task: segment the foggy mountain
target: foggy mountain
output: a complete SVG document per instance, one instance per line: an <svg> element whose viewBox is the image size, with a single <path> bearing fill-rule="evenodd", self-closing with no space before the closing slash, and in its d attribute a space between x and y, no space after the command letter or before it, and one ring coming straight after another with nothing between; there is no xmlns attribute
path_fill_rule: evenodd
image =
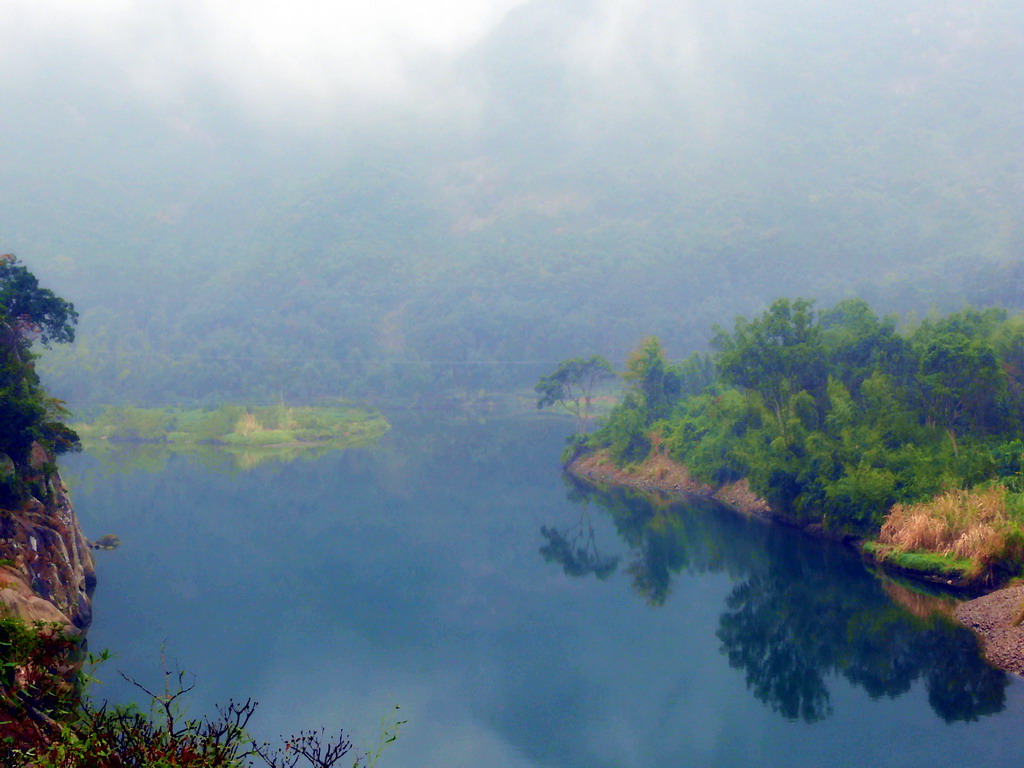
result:
<svg viewBox="0 0 1024 768"><path fill-rule="evenodd" d="M166 4L155 10L113 0L84 10L72 1L14 3L0 13L0 91L7 119L0 141L2 249L13 252L82 313L77 345L47 353L42 366L52 389L74 405L121 400L156 403L237 397L404 396L417 391L467 391L528 385L555 360L586 352L621 360L643 335L657 333L675 356L704 347L712 325L757 310L779 295L866 296L881 312L955 308L965 301L1020 305L1023 257L1024 30L1016 2L664 2L660 0L546 0L412 8L394 0L375 11L297 2L285 18L273 2L255 3L243 18L226 2Z"/></svg>

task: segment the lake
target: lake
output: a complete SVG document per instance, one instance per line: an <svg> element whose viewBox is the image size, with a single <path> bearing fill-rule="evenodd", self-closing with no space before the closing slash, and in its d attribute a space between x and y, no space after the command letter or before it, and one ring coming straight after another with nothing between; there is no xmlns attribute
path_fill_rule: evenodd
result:
<svg viewBox="0 0 1024 768"><path fill-rule="evenodd" d="M251 728L262 739L316 726L343 726L359 745L373 746L394 705L408 722L380 761L384 767L819 766L966 766L1024 756L1024 682L985 666L972 635L948 619L949 602L876 577L849 550L740 516L716 505L655 503L624 492L601 494L565 480L557 461L571 422L532 415L484 418L431 414L388 414L394 428L375 446L242 470L230 463L127 450L119 456L66 456L61 463L87 536L116 533L123 542L117 551L96 553L98 579L89 647L110 649L117 657L100 669L96 693L120 701L139 698L117 674L119 669L150 687L161 685L161 654L196 678L189 711L197 715L232 697L262 702Z"/></svg>

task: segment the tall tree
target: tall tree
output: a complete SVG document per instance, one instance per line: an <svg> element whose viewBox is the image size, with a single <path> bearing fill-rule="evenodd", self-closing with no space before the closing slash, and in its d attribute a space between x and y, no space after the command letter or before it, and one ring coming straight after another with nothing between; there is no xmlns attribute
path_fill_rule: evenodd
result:
<svg viewBox="0 0 1024 768"><path fill-rule="evenodd" d="M718 350L717 362L722 380L726 383L759 392L767 405L771 408L784 432L784 413L790 397L804 390L817 398L823 394L827 383L826 363L820 328L813 301L798 298L776 300L763 315L750 321L741 317L736 320L734 331L730 334L719 328L712 343Z"/></svg>
<svg viewBox="0 0 1024 768"><path fill-rule="evenodd" d="M68 343L73 342L78 315L71 303L57 296L50 289L41 288L37 278L11 254L2 254L0 258L0 343L17 354L25 352L34 339L47 346L52 342Z"/></svg>
<svg viewBox="0 0 1024 768"><path fill-rule="evenodd" d="M964 425L982 427L985 416L1004 387L1005 376L991 344L985 339L971 338L965 334L940 328L925 329L918 333L919 355L918 385L923 409L930 425L945 428L955 453L959 452L955 433Z"/></svg>
<svg viewBox="0 0 1024 768"><path fill-rule="evenodd" d="M682 384L678 370L667 362L660 340L653 335L642 340L639 346L630 354L623 378L628 382L632 383L641 398L649 421L666 418L673 404L678 398L682 390Z"/></svg>
<svg viewBox="0 0 1024 768"><path fill-rule="evenodd" d="M552 374L542 377L535 389L539 396L537 403L537 409L559 405L576 416L579 430L585 433L592 411L592 400L595 388L600 382L614 378L615 374L611 364L603 357L596 355L586 359L576 358L563 361Z"/></svg>
<svg viewBox="0 0 1024 768"><path fill-rule="evenodd" d="M30 346L36 340L48 346L50 342L68 342L73 340L77 314L71 304L47 289L41 288L36 277L11 254L0 255L0 456L5 456L16 465L23 464L27 459L32 443L38 441L54 454L74 449L79 445L77 435L62 423L67 414L62 402L47 395L41 385L33 364ZM0 501L10 501L14 489L12 477L8 477L0 491Z"/></svg>

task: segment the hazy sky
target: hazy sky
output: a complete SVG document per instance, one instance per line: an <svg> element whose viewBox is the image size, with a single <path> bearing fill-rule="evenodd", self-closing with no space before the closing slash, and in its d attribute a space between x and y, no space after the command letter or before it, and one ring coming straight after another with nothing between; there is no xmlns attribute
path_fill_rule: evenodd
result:
<svg viewBox="0 0 1024 768"><path fill-rule="evenodd" d="M373 154L395 160L403 149L422 163L447 166L434 175L446 180L471 164L467 197L479 199L492 178L524 179L620 164L607 172L631 180L643 166L656 187L666 174L675 179L738 176L745 185L791 183L800 199L834 190L836 181L820 178L823 167L843 182L891 169L894 155L914 174L955 173L964 153L979 145L976 130L986 130L985 144L1018 142L1010 128L1018 119L1020 27L1013 0L976 4L945 0L534 0L250 0L6 0L0 3L0 96L9 120L0 140L0 160L23 175L6 186L33 184L46 167L57 177L71 166L95 186L108 176L147 192L175 177L187 163L205 175L212 162L257 168L270 153L318 173L331 159ZM52 193L40 187L39 199L49 206Z"/></svg>
<svg viewBox="0 0 1024 768"><path fill-rule="evenodd" d="M411 107L424 115L476 117L482 103L495 98L494 89L513 88L507 96L559 87L559 76L572 80L574 105L602 111L684 89L708 91L715 83L702 76L702 61L711 49L718 57L753 38L743 3L715 4L682 0L375 0L369 3L352 0L162 0L6 0L0 8L0 86L30 86L38 93L60 93L61 89L109 89L163 110L183 107L201 91L263 122L302 121L325 124L381 105Z"/></svg>
<svg viewBox="0 0 1024 768"><path fill-rule="evenodd" d="M0 78L15 80L42 74L58 77L69 70L90 71L99 77L123 79L139 94L164 105L186 97L196 85L219 85L224 94L259 112L268 109L267 99L318 109L370 93L377 98L408 97L410 89L433 67L473 45L521 0L374 0L368 3L351 0L161 0L7 0L0 11Z"/></svg>
<svg viewBox="0 0 1024 768"><path fill-rule="evenodd" d="M362 146L388 154L392 147L408 147L426 161L475 162L483 156L521 165L520 178L578 156L584 169L606 159L656 158L651 168L674 168L677 176L719 154L726 164L751 157L742 173L753 179L763 157L789 164L775 180L809 172L842 155L858 167L886 141L911 161L924 147L944 163L974 145L973 127L1009 127L1014 109L1021 31L1012 0L993 0L982 7L950 0L657 0L250 0L7 0L0 4L0 98L15 119L0 141L0 151L41 165L137 169L150 159L163 178L179 167L185 152L235 153L245 163L265 155L267 146L292 144L315 165L338 146ZM810 179L810 194L820 194L820 182Z"/></svg>

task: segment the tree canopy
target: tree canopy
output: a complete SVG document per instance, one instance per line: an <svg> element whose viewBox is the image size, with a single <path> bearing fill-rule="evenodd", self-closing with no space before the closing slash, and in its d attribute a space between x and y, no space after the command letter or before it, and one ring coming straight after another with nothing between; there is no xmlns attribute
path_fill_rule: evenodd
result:
<svg viewBox="0 0 1024 768"><path fill-rule="evenodd" d="M52 342L65 343L73 342L78 315L71 303L55 295L51 290L40 287L38 280L13 254L0 255L0 323L7 336L7 346L15 344L19 347L27 346L36 338L46 347Z"/></svg>

